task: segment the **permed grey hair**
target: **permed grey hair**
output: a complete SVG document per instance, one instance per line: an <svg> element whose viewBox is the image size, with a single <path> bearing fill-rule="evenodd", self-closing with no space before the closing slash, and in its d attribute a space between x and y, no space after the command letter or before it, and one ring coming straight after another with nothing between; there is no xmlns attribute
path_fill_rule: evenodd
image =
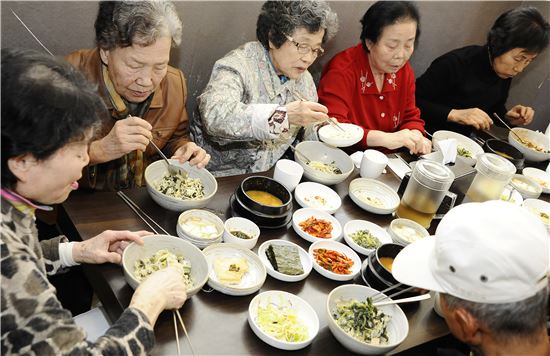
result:
<svg viewBox="0 0 550 356"><path fill-rule="evenodd" d="M450 310L454 310L458 308L463 308L471 314L481 323L494 333L494 337L499 341L506 342L514 338L518 338L526 340L533 339L546 324L548 296L549 288L545 288L533 296L519 302L499 304L488 304L471 302L446 294L444 296L445 302Z"/></svg>
<svg viewBox="0 0 550 356"><path fill-rule="evenodd" d="M182 23L178 16L173 3L168 1L158 0L152 0L148 1L105 1L100 3L97 17L95 22L96 40L98 47L105 50L109 50L118 47L127 47L136 44L143 46L147 46L153 44L158 38L165 37L170 37L172 42L172 48L177 46L181 43L182 29Z"/></svg>
<svg viewBox="0 0 550 356"><path fill-rule="evenodd" d="M266 49L269 49L269 40L278 48L287 41L286 36L290 36L298 28L304 28L311 33L317 32L320 30L325 30L322 42L323 44L334 36L338 29L338 23L337 14L331 10L328 4L324 1L303 0L298 1L273 0L275 1L267 1L262 7L257 22L256 34L258 39Z"/></svg>

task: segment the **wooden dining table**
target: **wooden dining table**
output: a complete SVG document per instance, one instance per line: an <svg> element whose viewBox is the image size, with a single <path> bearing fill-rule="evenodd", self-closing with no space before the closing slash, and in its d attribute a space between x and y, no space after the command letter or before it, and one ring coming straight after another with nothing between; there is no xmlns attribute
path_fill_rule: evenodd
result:
<svg viewBox="0 0 550 356"><path fill-rule="evenodd" d="M180 310L196 354L222 355L268 355L273 353L282 354L291 352L276 349L260 340L253 332L247 321L249 303L257 293L270 290L280 290L292 293L306 300L317 313L320 323L319 333L310 346L298 351L292 351L293 355L326 355L333 354L344 355L349 353L334 337L328 328L326 307L327 297L331 290L346 283L363 283L360 277L353 281L339 282L328 279L313 270L305 280L293 283L280 281L269 276L259 291L249 296L229 296L216 291L207 291L208 286L187 301ZM77 191L63 204L62 229L74 239L86 240L106 230L151 230L114 192L95 192ZM85 273L109 317L113 321L117 319L130 302L133 292L132 288L126 283L121 266L110 264L84 266ZM449 331L444 320L433 311L433 298L418 303L404 304L403 308L409 321L409 334L402 344L392 352L397 353L447 335ZM346 180L332 187L342 199L342 206L334 215L342 225L353 219L365 219L386 228L394 217L390 215L376 215L363 210L354 203L348 195L349 182L358 176L357 169ZM140 208L171 234L176 235L176 224L179 213L166 210L154 202L143 187L124 191ZM165 311L159 318L155 326L156 345L151 354L156 355L172 355L177 352L172 314ZM218 178L218 191L206 207L227 218L231 216L229 200L236 188L247 175ZM267 240L278 239L292 241L307 250L310 243L298 236L290 224L285 227L276 229L262 229L257 246L253 249L255 253L260 244ZM396 190L400 180L389 171L378 179ZM191 352L180 330L180 343L185 354ZM269 171L259 175L271 176L273 172ZM294 200L294 209L300 208Z"/></svg>

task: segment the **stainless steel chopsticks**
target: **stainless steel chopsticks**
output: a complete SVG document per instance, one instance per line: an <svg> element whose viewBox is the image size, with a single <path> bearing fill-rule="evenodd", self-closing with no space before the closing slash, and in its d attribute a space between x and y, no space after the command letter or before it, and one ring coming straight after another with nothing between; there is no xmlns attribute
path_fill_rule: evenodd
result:
<svg viewBox="0 0 550 356"><path fill-rule="evenodd" d="M156 225L159 230L163 233L167 235L171 235L161 226L153 219L148 215L123 192L121 191L117 191L117 195L130 207L155 234L160 234L150 223Z"/></svg>
<svg viewBox="0 0 550 356"><path fill-rule="evenodd" d="M328 118L328 119L324 121L327 122L331 125L334 126L343 132L345 132L345 129L344 129L339 125L337 120L333 118ZM296 91L292 90L292 94L301 101L309 101L303 95Z"/></svg>
<svg viewBox="0 0 550 356"><path fill-rule="evenodd" d="M181 316L178 309L177 311L176 309L175 313L177 316L180 322L182 328L189 344L192 354L195 355L194 349L192 345L191 341L187 332L185 325Z"/></svg>

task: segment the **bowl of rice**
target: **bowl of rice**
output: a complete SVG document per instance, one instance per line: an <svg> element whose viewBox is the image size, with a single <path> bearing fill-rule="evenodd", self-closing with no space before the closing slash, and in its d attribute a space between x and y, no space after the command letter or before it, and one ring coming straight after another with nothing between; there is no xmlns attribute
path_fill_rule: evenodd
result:
<svg viewBox="0 0 550 356"><path fill-rule="evenodd" d="M163 160L156 161L152 163L146 168L144 176L148 193L155 202L161 206L169 210L181 212L190 209L195 209L205 207L214 196L218 187L215 177L207 170L203 168L200 169L195 166L191 166L188 162L182 164L178 160L170 159L172 164L180 168L180 173L171 175L166 164Z"/></svg>

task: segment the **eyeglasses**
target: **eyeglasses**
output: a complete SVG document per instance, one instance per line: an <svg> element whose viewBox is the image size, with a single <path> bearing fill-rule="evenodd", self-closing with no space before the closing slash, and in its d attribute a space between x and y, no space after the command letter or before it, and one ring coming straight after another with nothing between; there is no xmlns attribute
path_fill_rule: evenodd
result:
<svg viewBox="0 0 550 356"><path fill-rule="evenodd" d="M320 57L325 53L324 49L320 47L318 48L313 49L309 44L296 42L292 37L288 36L285 37L296 46L298 53L303 54L301 55L306 55L312 52L315 58Z"/></svg>

